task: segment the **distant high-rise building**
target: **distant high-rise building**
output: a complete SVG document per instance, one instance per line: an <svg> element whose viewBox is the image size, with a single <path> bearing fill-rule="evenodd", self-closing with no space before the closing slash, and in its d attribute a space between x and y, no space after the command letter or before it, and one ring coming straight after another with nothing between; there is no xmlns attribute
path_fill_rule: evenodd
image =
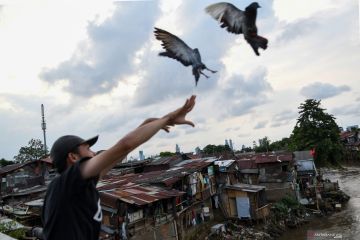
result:
<svg viewBox="0 0 360 240"><path fill-rule="evenodd" d="M346 127L347 132L348 131L351 131L353 129L357 129L360 127L357 125L354 125Z"/></svg>
<svg viewBox="0 0 360 240"><path fill-rule="evenodd" d="M228 140L226 138L225 142L225 146L229 146Z"/></svg>
<svg viewBox="0 0 360 240"><path fill-rule="evenodd" d="M231 150L235 150L233 148L233 144L231 138L229 141L229 146Z"/></svg>
<svg viewBox="0 0 360 240"><path fill-rule="evenodd" d="M180 153L180 148L178 144L176 144L176 153Z"/></svg>
<svg viewBox="0 0 360 240"><path fill-rule="evenodd" d="M195 148L195 153L196 155L200 155L201 151L202 150L198 147Z"/></svg>
<svg viewBox="0 0 360 240"><path fill-rule="evenodd" d="M145 159L145 157L142 150L140 150L139 153L139 159L140 161Z"/></svg>

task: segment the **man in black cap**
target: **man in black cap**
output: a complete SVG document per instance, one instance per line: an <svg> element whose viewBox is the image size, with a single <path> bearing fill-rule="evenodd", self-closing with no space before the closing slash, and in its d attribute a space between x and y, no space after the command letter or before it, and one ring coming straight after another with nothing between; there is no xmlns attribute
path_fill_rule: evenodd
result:
<svg viewBox="0 0 360 240"><path fill-rule="evenodd" d="M161 118L153 118L145 120L140 126L121 139L113 146L97 155L89 148L96 143L98 136L85 140L77 136L71 135L63 136L56 140L51 148L50 155L60 175L55 178L49 185L44 202L42 217L44 228L43 232L45 239L78 240L97 240L99 236L102 217L99 194L96 188L97 180L102 176L116 164L119 159L123 159L133 150L156 134L161 128L168 132L170 126L185 124L195 126L192 122L185 119L187 113L191 111L195 104L195 96L191 96L182 107L168 114Z"/></svg>

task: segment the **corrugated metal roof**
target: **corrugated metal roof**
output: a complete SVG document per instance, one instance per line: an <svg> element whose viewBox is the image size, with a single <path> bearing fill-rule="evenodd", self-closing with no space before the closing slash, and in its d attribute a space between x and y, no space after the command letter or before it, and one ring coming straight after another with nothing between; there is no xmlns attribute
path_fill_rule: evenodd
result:
<svg viewBox="0 0 360 240"><path fill-rule="evenodd" d="M157 201L159 200L182 195L186 192L179 191L174 189L167 189L150 185L152 183L161 183L168 187L180 180L185 176L202 169L212 164L217 158L202 158L204 159L185 160L173 167L165 171L155 171L136 174L116 175L117 174L108 175L98 183L97 187L102 196L103 196L110 207L117 202L113 199L118 199L127 202L131 204L142 205Z"/></svg>
<svg viewBox="0 0 360 240"><path fill-rule="evenodd" d="M307 160L300 160L296 161L297 169L298 172L305 171L315 171L315 168L314 161L311 159Z"/></svg>
<svg viewBox="0 0 360 240"><path fill-rule="evenodd" d="M288 162L292 161L292 154L290 153L288 154L283 154L279 155L267 154L258 155L256 156L255 163L259 164L266 163L286 162Z"/></svg>
<svg viewBox="0 0 360 240"><path fill-rule="evenodd" d="M178 155L173 155L175 156L163 157L159 159L154 160L150 163L148 164L149 166L156 165L170 164L171 162L179 160L182 160L182 157Z"/></svg>
<svg viewBox="0 0 360 240"><path fill-rule="evenodd" d="M112 202L116 199L132 204L138 205L139 206L144 205L164 199L170 198L182 195L186 193L184 192L173 189L169 190L157 186L145 185L141 185L129 184L127 185L120 185L116 188L104 190L99 190L101 196L105 195L107 199L108 198L114 199L113 201L107 200L107 202Z"/></svg>
<svg viewBox="0 0 360 240"><path fill-rule="evenodd" d="M40 161L45 162L49 164L53 164L53 160L49 157L51 156L47 157L42 159L40 159Z"/></svg>
<svg viewBox="0 0 360 240"><path fill-rule="evenodd" d="M176 166L178 167L181 166L185 168L190 169L202 167L205 167L211 164L218 159L214 157L209 157L207 158L193 159L189 160L185 160L175 165Z"/></svg>
<svg viewBox="0 0 360 240"><path fill-rule="evenodd" d="M113 187L113 185L122 182L122 184L126 184L127 182L131 182L139 184L144 183L160 183L170 186L174 183L180 180L185 176L202 169L212 164L217 158L202 158L204 159L189 160L185 160L177 164L173 167L167 170L154 171L135 174L117 175L113 173L108 175L101 181L98 184L99 189L109 189Z"/></svg>
<svg viewBox="0 0 360 240"><path fill-rule="evenodd" d="M347 138L352 137L355 135L355 132L347 131L343 132L340 133L340 138L343 140Z"/></svg>
<svg viewBox="0 0 360 240"><path fill-rule="evenodd" d="M298 160L304 160L313 159L313 156L311 155L311 151L309 150L305 151L295 151L294 153L296 162Z"/></svg>
<svg viewBox="0 0 360 240"><path fill-rule="evenodd" d="M0 175L3 174L9 173L16 170L21 168L27 164L24 163L18 163L16 164L8 165L0 168Z"/></svg>
<svg viewBox="0 0 360 240"><path fill-rule="evenodd" d="M258 168L256 162L255 164L255 160L247 159L243 160L236 160L237 163L240 170L245 169L256 169Z"/></svg>
<svg viewBox="0 0 360 240"><path fill-rule="evenodd" d="M33 160L35 161L28 161L24 163L17 163L10 165L5 166L0 168L0 175L2 175L10 173L24 167L25 166L35 163L38 163L38 160Z"/></svg>
<svg viewBox="0 0 360 240"><path fill-rule="evenodd" d="M249 154L245 154L237 156L237 160L254 160L256 164L268 163L285 162L289 162L293 161L293 157L291 152L277 152L273 153L263 153Z"/></svg>
<svg viewBox="0 0 360 240"><path fill-rule="evenodd" d="M258 192L265 189L267 187L263 186L250 184L237 183L239 184L229 185L227 185L226 188L229 189L239 190L247 192Z"/></svg>
<svg viewBox="0 0 360 240"><path fill-rule="evenodd" d="M126 167L133 167L142 166L147 164L151 162L152 161L154 160L151 159L147 159L143 160L139 160L135 161L123 162L119 164L117 164L117 167L125 168Z"/></svg>
<svg viewBox="0 0 360 240"><path fill-rule="evenodd" d="M228 167L232 165L235 161L236 160L217 160L219 161L214 161L214 164L219 166L220 167Z"/></svg>

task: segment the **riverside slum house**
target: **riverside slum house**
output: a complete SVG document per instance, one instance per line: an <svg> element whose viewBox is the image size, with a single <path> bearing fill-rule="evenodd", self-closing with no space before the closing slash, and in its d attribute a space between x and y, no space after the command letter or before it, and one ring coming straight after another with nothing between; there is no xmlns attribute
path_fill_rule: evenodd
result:
<svg viewBox="0 0 360 240"><path fill-rule="evenodd" d="M340 133L340 139L342 143L346 150L345 153L346 153L344 157L345 160L350 161L358 160L359 159L360 143L360 131L358 130L356 131L344 131Z"/></svg>
<svg viewBox="0 0 360 240"><path fill-rule="evenodd" d="M322 210L326 212L341 208L341 204L347 201L350 198L340 190L338 182L331 182L330 180L324 179L319 171L317 171L314 161L313 155L313 151L300 151L294 152L295 158L295 163L297 175L297 195L298 199L301 204L313 209Z"/></svg>
<svg viewBox="0 0 360 240"><path fill-rule="evenodd" d="M296 173L293 167L293 154L289 152L273 152L271 153L254 153L237 155L236 158L240 171L240 179L245 183L255 183L262 186L265 186L266 198L268 202L275 202L281 199L287 195L291 195L295 197L294 187L296 182Z"/></svg>
<svg viewBox="0 0 360 240"><path fill-rule="evenodd" d="M266 219L270 212L270 207L267 203L265 191L265 187L263 186L241 183L239 182L241 173L239 166L236 161L231 159L232 160L219 160L214 162L216 175L216 180L218 187L218 191L220 198L220 206L225 217L229 219L252 220Z"/></svg>
<svg viewBox="0 0 360 240"><path fill-rule="evenodd" d="M340 139L341 141L344 145L346 149L353 151L359 151L360 143L360 131L358 130L356 131L344 131L340 133Z"/></svg>
<svg viewBox="0 0 360 240"><path fill-rule="evenodd" d="M243 155L238 155L236 158L236 163L238 167L239 177L239 182L249 184L258 184L259 176L259 170L257 164L255 163L255 159L251 158L251 156L242 154Z"/></svg>
<svg viewBox="0 0 360 240"><path fill-rule="evenodd" d="M42 199L45 194L46 188L46 184L50 179L50 175L47 173L51 172L52 164L45 159L40 160L28 161L24 163L17 163L0 168L1 183L0 190L0 194L2 205L0 210L5 214L20 221L25 224L34 224L39 223L40 219L41 203L36 200Z"/></svg>
<svg viewBox="0 0 360 240"><path fill-rule="evenodd" d="M214 173L214 162L217 158L204 158L202 159L183 160L174 164L169 162L169 159L160 159L159 162L153 161L149 167L144 166L144 172L140 173L133 173L122 175L116 174L114 169L98 184L103 212L103 217L101 239L184 239L186 234L194 230L197 226L213 217L212 212L212 197L216 192L216 187ZM169 164L168 169L164 169L165 164ZM157 164L161 170L155 169ZM151 170L153 171L145 171L145 169Z"/></svg>
<svg viewBox="0 0 360 240"><path fill-rule="evenodd" d="M225 210L226 208L227 218L246 220L257 220L257 221L261 219L266 221L266 219L270 213L270 206L267 202L265 190L264 186L249 184L239 183L235 184L226 186L222 199Z"/></svg>
<svg viewBox="0 0 360 240"><path fill-rule="evenodd" d="M311 151L297 151L293 153L295 156L295 160L296 178L297 182L296 187L296 195L299 202L306 205L309 204L309 200L312 199L311 195L311 187L309 186L314 186L316 183L316 176L318 175L317 171ZM315 190L314 193L315 196Z"/></svg>
<svg viewBox="0 0 360 240"><path fill-rule="evenodd" d="M220 189L223 185L231 185L237 183L238 183L238 169L239 171L237 164L235 164L235 160L229 159L231 160L218 160L214 162L215 169L217 173L216 176L216 181Z"/></svg>
<svg viewBox="0 0 360 240"><path fill-rule="evenodd" d="M313 151L300 151L298 152L294 152L295 158L296 163L295 164L297 171L297 196L300 203L311 209L316 210L319 214L319 211L326 213L336 210L341 210L342 204L348 201L350 198L348 195L341 191L338 182L332 182L328 179L324 179L321 173L316 168L313 157L314 153Z"/></svg>

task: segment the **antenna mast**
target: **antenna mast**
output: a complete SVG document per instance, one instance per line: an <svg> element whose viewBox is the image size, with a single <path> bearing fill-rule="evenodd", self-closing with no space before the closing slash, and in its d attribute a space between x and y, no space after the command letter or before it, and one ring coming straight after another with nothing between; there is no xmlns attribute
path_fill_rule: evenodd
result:
<svg viewBox="0 0 360 240"><path fill-rule="evenodd" d="M44 143L44 154L46 157L47 153L46 137L46 125L44 113L44 106L42 103L41 105L42 121L41 126L43 131Z"/></svg>

